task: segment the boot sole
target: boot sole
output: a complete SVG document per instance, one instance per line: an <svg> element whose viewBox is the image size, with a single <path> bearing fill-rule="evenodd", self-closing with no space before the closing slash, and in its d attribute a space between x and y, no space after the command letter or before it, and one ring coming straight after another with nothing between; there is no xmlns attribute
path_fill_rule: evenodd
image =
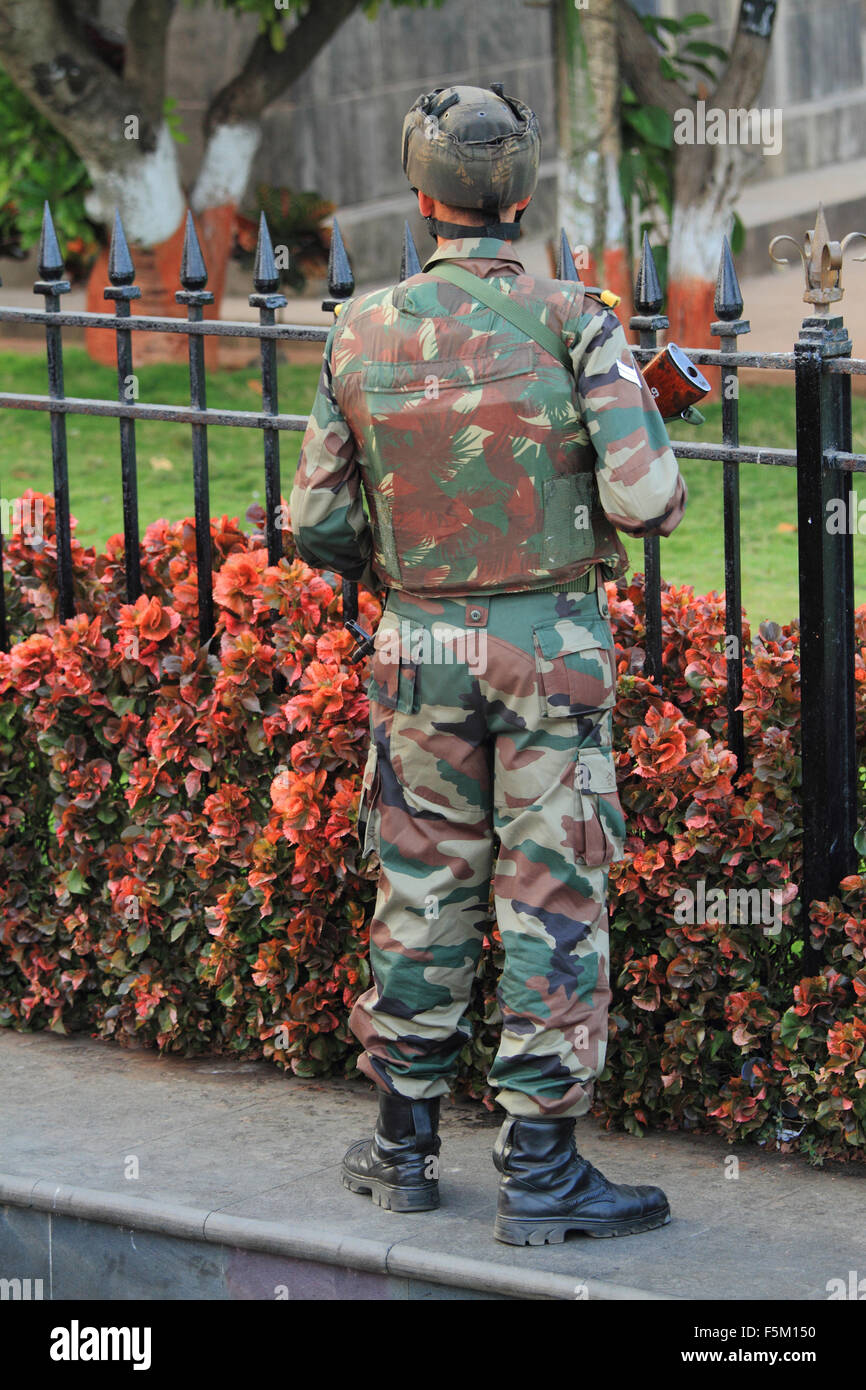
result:
<svg viewBox="0 0 866 1390"><path fill-rule="evenodd" d="M373 1202L382 1209L405 1213L439 1209L438 1183L433 1179L424 1189L399 1187L371 1177L360 1178L343 1168L341 1176L343 1186L354 1193L371 1196Z"/></svg>
<svg viewBox="0 0 866 1390"><path fill-rule="evenodd" d="M670 1208L643 1217L627 1221L612 1221L572 1218L550 1219L523 1219L497 1216L494 1228L494 1238L503 1243L521 1246L563 1243L568 1232L580 1233L597 1238L607 1238L641 1233L662 1227L671 1221Z"/></svg>

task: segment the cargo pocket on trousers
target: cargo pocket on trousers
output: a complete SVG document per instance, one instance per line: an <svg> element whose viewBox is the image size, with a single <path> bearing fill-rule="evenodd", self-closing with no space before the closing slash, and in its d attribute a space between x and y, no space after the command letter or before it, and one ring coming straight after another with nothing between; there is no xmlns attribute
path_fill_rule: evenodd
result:
<svg viewBox="0 0 866 1390"><path fill-rule="evenodd" d="M610 628L606 621L597 617L580 621L576 618L562 618L533 628L541 716L571 717L612 709L616 699L616 668Z"/></svg>
<svg viewBox="0 0 866 1390"><path fill-rule="evenodd" d="M410 714L416 712L417 663L411 659L411 633L408 641L404 643L402 631L393 627L383 629L380 624L376 637L367 692L370 701L399 712Z"/></svg>
<svg viewBox="0 0 866 1390"><path fill-rule="evenodd" d="M381 776L378 764L378 752L375 742L371 742L363 777L357 824L357 830L362 858L379 851L379 832L380 814L378 802L381 785Z"/></svg>
<svg viewBox="0 0 866 1390"><path fill-rule="evenodd" d="M577 750L574 775L575 825L574 846L575 858L589 867L597 867L621 860L624 856L624 845L626 830L624 813L617 791L612 749L594 747Z"/></svg>

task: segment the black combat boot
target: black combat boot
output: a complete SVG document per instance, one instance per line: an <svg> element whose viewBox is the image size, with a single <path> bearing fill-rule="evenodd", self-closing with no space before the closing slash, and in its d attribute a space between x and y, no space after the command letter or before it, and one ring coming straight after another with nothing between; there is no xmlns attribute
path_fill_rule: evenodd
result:
<svg viewBox="0 0 866 1390"><path fill-rule="evenodd" d="M438 1158L441 1142L437 1134L440 1102L438 1097L432 1100L416 1100L382 1093L379 1099L379 1115L372 1139L352 1144L343 1159L342 1184L355 1193L370 1194L375 1203L388 1210L406 1212L431 1210L439 1207L438 1176Z"/></svg>
<svg viewBox="0 0 866 1390"><path fill-rule="evenodd" d="M670 1209L664 1192L655 1186L614 1185L577 1152L574 1143L575 1119L510 1117L503 1125L494 1148L494 1164L502 1175L494 1232L496 1240L513 1245L561 1243L569 1230L597 1237L619 1236L651 1230L670 1222Z"/></svg>

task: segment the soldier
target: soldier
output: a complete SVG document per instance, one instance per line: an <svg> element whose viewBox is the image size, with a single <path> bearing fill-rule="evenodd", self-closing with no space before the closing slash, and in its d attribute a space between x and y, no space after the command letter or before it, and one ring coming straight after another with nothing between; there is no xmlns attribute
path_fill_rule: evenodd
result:
<svg viewBox="0 0 866 1390"><path fill-rule="evenodd" d="M356 1002L350 1025L364 1047L359 1067L381 1090L374 1137L348 1149L342 1182L393 1211L421 1211L438 1207L439 1104L470 1034L466 1010L493 902L506 958L499 988L502 1041L488 1077L507 1116L493 1151L501 1182L494 1236L512 1245L562 1240L569 1230L603 1237L649 1230L670 1221L668 1202L659 1187L614 1185L575 1151L575 1118L588 1112L605 1055L609 999L608 866L622 855L625 829L611 750L616 667L603 580L623 574L627 557L614 527L634 536L669 535L683 516L686 492L660 416L606 295L526 273L512 245L537 181L540 139L535 113L496 84L490 89L455 85L418 98L403 123L402 164L437 246L421 272L394 287L359 295L344 307L328 338L319 388L303 446L290 506L297 548L307 562L388 590L369 683L371 740L359 816L363 850L378 853L381 873L369 944L374 985Z"/></svg>

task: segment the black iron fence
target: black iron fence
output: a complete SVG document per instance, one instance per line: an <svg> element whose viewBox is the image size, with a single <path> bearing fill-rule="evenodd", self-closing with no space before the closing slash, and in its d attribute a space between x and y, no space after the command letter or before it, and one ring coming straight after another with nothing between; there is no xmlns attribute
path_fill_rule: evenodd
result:
<svg viewBox="0 0 866 1390"><path fill-rule="evenodd" d="M830 317L829 306L841 298L842 245L828 241L822 210L805 244L806 298L817 310L805 319L792 354L738 351L738 340L750 330L729 248L724 244L715 299L717 350L687 350L695 363L722 369L722 444L672 441L677 457L721 462L725 568L728 743L743 768L745 755L741 712L743 661L741 599L739 468L744 463L797 468L802 700L802 800L805 857L801 901L828 897L843 876L855 870L858 791L854 704L853 533L826 525L829 504L841 502L845 516L856 516L851 475L866 470L866 456L851 452L851 374L866 374L866 361L854 358L841 317ZM270 564L280 559L280 431L306 429L307 417L279 412L276 350L278 341L325 341L328 329L276 323L276 310L285 307L266 219L261 216L250 303L259 310L259 323L203 319L203 307L214 300L192 219L188 214L176 300L187 307L187 319L131 314L130 302L141 295L120 218L115 217L105 298L114 302L114 313L62 312L60 297L70 289L49 208L45 206L35 292L45 297L45 309L0 308L0 322L43 324L46 332L47 396L0 392L0 408L49 412L56 512L59 615L74 616L66 416L79 413L119 419L127 599L133 603L141 593L135 422L143 419L191 424L200 639L207 644L214 632L208 472L208 430L218 425L262 430L267 550ZM793 371L796 399L796 447L771 449L740 446L738 372L741 367ZM191 379L188 408L128 400L133 364L133 333L186 334ZM258 339L261 353L262 410L217 410L207 407L203 344L206 336ZM62 329L73 326L102 328L115 333L118 382L117 401L70 397L64 393ZM645 237L630 327L638 336L635 358L644 363L654 355L658 333L668 327L652 253ZM658 683L662 670L661 570L658 538L644 542L646 591L646 672ZM329 268L329 309L352 294L355 281L335 222ZM399 278L406 278L422 268L407 224ZM561 233L558 272L561 279L579 279L565 233ZM2 538L0 534L0 649L9 650L2 581ZM355 600L354 586L345 585L346 614Z"/></svg>

